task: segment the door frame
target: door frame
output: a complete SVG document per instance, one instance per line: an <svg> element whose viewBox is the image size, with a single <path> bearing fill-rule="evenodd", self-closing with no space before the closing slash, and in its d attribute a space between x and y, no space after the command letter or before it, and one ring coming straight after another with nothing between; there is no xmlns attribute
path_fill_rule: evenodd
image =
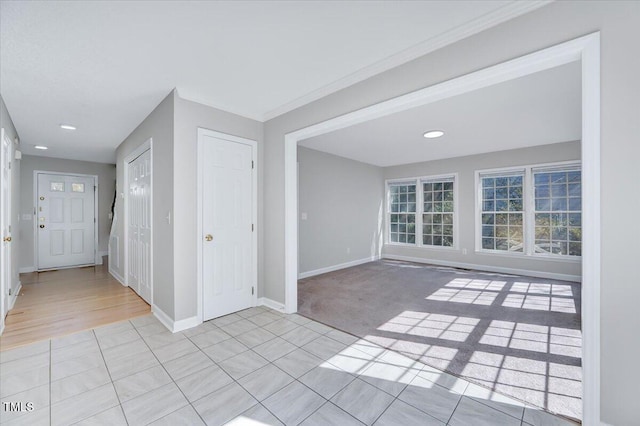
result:
<svg viewBox="0 0 640 426"><path fill-rule="evenodd" d="M600 31L590 34L464 75L411 92L286 134L284 139L285 251L284 250L285 312L292 313L297 311L298 252L297 163L297 147L298 141L433 102L579 60L582 67L582 163L583 235L582 272L582 329L583 333L582 352L583 374L582 391L583 425L600 425L600 350L601 228L600 205L601 190L600 171Z"/></svg>
<svg viewBox="0 0 640 426"><path fill-rule="evenodd" d="M77 265L54 268L39 269L39 260L38 213L37 209L38 205L38 175L43 174L67 176L88 177L93 178L95 187L94 198L94 265L102 264L101 259L98 259L99 235L98 236L99 226L99 200L98 193L99 195L98 175L94 175L68 172L56 172L40 170L33 170L33 208L34 218L33 222L34 248L34 267L36 272L58 269L67 269L87 265Z"/></svg>
<svg viewBox="0 0 640 426"><path fill-rule="evenodd" d="M232 142L248 145L252 147L252 160L254 167L252 171L252 222L254 226L252 234L252 279L255 290L252 296L252 306L256 306L258 298L258 253L257 249L258 243L258 222L257 218L258 214L257 180L258 172L258 160L257 152L258 146L257 141L227 134L199 127L197 131L197 227L197 315L198 323L203 323L204 301L203 278L202 274L203 260L203 216L202 211L203 207L202 198L204 194L204 180L203 169L205 165L202 153L204 141L204 136L208 136Z"/></svg>
<svg viewBox="0 0 640 426"><path fill-rule="evenodd" d="M123 204L123 222L124 231L123 248L122 252L124 256L123 261L124 266L123 270L124 276L123 278L125 286L129 287L129 264L128 260L129 250L128 242L129 234L129 174L128 169L129 164L146 152L150 151L151 182L150 195L150 222L151 226L150 245L150 284L151 288L150 305L154 307L154 282L153 278L154 262L154 247L153 243L154 239L153 202L153 183L154 179L153 156L153 141L150 137L122 160L124 182L122 190Z"/></svg>
<svg viewBox="0 0 640 426"><path fill-rule="evenodd" d="M0 241L0 269L2 273L0 276L0 335L3 331L5 326L5 318L10 308L11 299L8 293L12 286L12 265L13 261L11 255L11 245L5 245L4 241ZM12 182L12 172L11 167L8 170L9 181L8 184L8 199L5 199L0 192L0 238L4 239L3 226L5 221L9 222L9 227L11 226L11 209L8 217L4 217L5 205L10 209L12 208L13 197ZM13 143L8 137L5 128L0 128L0 176L4 176L4 168L7 160L4 154L4 146L5 137L10 142L9 154L9 161L13 160L12 156L13 152ZM5 251L9 251L9 265L5 265L4 261L5 257ZM7 281L6 275L10 276Z"/></svg>

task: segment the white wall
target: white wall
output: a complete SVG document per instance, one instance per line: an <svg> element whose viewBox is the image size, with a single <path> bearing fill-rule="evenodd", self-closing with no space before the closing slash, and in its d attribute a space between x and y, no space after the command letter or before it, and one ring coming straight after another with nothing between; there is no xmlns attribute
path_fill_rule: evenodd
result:
<svg viewBox="0 0 640 426"><path fill-rule="evenodd" d="M9 138L13 143L11 166L11 172L12 186L11 195L12 199L11 226L12 231L11 254L12 263L11 268L11 294L14 298L19 285L19 259L20 247L24 244L21 240L19 232L14 231L19 229L19 224L18 217L20 209L20 197L21 183L20 179L21 161L15 159L15 151L20 149L19 141L19 137L3 99L0 94L0 128L3 128Z"/></svg>
<svg viewBox="0 0 640 426"><path fill-rule="evenodd" d="M124 213L123 209L124 181L124 159L137 148L150 138L153 139L152 165L153 209L153 304L172 319L174 312L173 221L170 222L165 218L173 213L173 189L174 92L171 92L127 138L121 143L116 152L117 182L117 193L116 212L118 219L115 234L118 239L119 257L117 264L116 273L124 278Z"/></svg>
<svg viewBox="0 0 640 426"><path fill-rule="evenodd" d="M197 316L197 239L202 237L197 234L197 200L196 196L197 176L196 166L197 162L197 129L200 127L253 140L258 141L258 216L262 218L262 178L263 124L259 122L201 104L176 97L175 102L175 124L173 161L174 227L175 315L174 320L182 320ZM257 223L258 231L258 244L262 243L261 220ZM262 276L262 262L259 257L258 275ZM261 283L257 287L260 293Z"/></svg>
<svg viewBox="0 0 640 426"><path fill-rule="evenodd" d="M558 278L574 280L581 275L581 262L577 260L543 260L530 257L480 253L475 253L475 172L479 170L513 166L530 165L570 160L580 160L580 141L553 144L433 161L384 168L384 179L392 179L458 173L458 193L456 210L458 218L458 227L455 231L459 238L459 247L455 250L421 247L423 248L385 244L383 254L388 255L413 258L436 262L463 263L471 267L478 265L477 270L489 267L499 268L516 269L527 275L529 270L532 275L541 274L559 274ZM466 249L468 254L463 254L462 249Z"/></svg>
<svg viewBox="0 0 640 426"><path fill-rule="evenodd" d="M31 216L29 220L21 220L19 229L21 242L19 266L21 270L33 270L35 264L34 257L34 215L35 203L33 191L35 170L42 171L98 175L98 184L99 188L97 209L98 215L98 251L106 253L111 225L110 213L114 195L116 175L115 165L37 156L24 155L22 158L21 175L22 188L20 202L20 216L27 215Z"/></svg>
<svg viewBox="0 0 640 426"><path fill-rule="evenodd" d="M299 273L304 273L338 265L379 256L381 248L382 217L384 192L384 182L382 168L307 148L298 147L299 179L299 213L307 213L307 220L299 220Z"/></svg>
<svg viewBox="0 0 640 426"><path fill-rule="evenodd" d="M636 393L640 377L640 370L632 368L640 357L640 342L637 332L640 327L640 317L637 313L637 302L640 298L640 270L637 266L638 252L635 242L640 240L640 223L637 219L640 203L635 183L640 181L640 168L636 165L640 154L638 112L640 108L640 58L630 46L640 38L640 2L592 1L588 2L556 2L373 77L265 123L264 226L264 296L284 303L284 134L410 92L600 30L602 55L601 68L602 109L601 132L602 233L601 358L601 406L602 420L610 424L624 425L637 423Z"/></svg>

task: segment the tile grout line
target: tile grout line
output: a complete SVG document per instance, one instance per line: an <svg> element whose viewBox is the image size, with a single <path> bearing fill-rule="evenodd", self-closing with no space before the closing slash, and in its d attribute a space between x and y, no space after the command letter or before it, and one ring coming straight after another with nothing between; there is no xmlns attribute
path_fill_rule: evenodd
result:
<svg viewBox="0 0 640 426"><path fill-rule="evenodd" d="M167 370L162 362L158 359L156 354L143 337L139 332L136 326L132 324L133 327L159 364L171 380L171 381L182 395L188 404L187 405L191 407L205 425L207 424L200 414L195 408L192 403L189 399L184 393L180 387L176 382L171 374ZM156 421L166 417L176 412L184 407L183 406L165 415L154 421ZM183 334L180 335L184 336L187 340L191 341L188 337ZM175 359L179 359L190 354L187 354ZM197 349L202 352L202 350L196 345ZM167 346L172 343L167 344L159 347ZM153 391L154 390L143 393L142 395ZM197 371L203 371L206 367L199 370ZM202 353L206 356L206 354Z"/></svg>
<svg viewBox="0 0 640 426"><path fill-rule="evenodd" d="M113 379L102 350L98 337L95 332L95 329L91 329L99 349L101 357L104 363L104 365L108 375L113 389L119 404L120 409L127 425L129 425L129 422L124 411L120 397L115 387ZM97 415L114 407L109 408L96 414ZM85 420L87 419L82 419Z"/></svg>

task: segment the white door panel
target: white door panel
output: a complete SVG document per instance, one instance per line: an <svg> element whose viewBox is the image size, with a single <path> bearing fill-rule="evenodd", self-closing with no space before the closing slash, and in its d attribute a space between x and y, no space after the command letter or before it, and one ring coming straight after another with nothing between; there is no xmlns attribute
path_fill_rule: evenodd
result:
<svg viewBox="0 0 640 426"><path fill-rule="evenodd" d="M55 174L37 173L36 233L38 250L38 270L95 264L95 207L94 178L85 176L61 175Z"/></svg>
<svg viewBox="0 0 640 426"><path fill-rule="evenodd" d="M151 182L151 151L147 150L128 165L128 265L128 285L146 301L151 304Z"/></svg>
<svg viewBox="0 0 640 426"><path fill-rule="evenodd" d="M203 187L202 210L204 238L202 255L203 299L203 320L211 319L250 307L253 302L253 249L252 220L253 204L252 147L246 144L233 142L205 135L202 144L203 165ZM207 241L207 235L212 236L211 240Z"/></svg>

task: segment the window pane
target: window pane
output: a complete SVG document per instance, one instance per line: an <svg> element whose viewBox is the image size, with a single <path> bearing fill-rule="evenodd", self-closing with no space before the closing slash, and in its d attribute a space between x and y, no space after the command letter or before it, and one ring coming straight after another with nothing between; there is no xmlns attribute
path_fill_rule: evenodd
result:
<svg viewBox="0 0 640 426"><path fill-rule="evenodd" d="M442 237L445 232L449 238L446 241L447 245L453 245L453 235L454 231L453 227L454 197L453 189L454 185L452 181L446 181L438 182L423 183L423 197L424 201L423 220L423 245L445 245L445 241ZM446 222L447 226L443 227L442 224ZM451 244L447 244L450 240Z"/></svg>
<svg viewBox="0 0 640 426"><path fill-rule="evenodd" d="M85 188L84 183L72 183L72 192L79 192L83 193L85 192Z"/></svg>
<svg viewBox="0 0 640 426"><path fill-rule="evenodd" d="M492 250L495 248L494 243L494 239L492 238L483 238L482 241L482 248L484 249L488 249Z"/></svg>
<svg viewBox="0 0 640 426"><path fill-rule="evenodd" d="M50 191L55 192L64 192L65 190L65 186L64 182L50 182Z"/></svg>
<svg viewBox="0 0 640 426"><path fill-rule="evenodd" d="M551 172L534 172L534 179L536 183L535 198L535 234L536 238L535 253L548 253L560 255L570 255L574 256L581 252L580 242L581 238L581 172L577 170L559 170ZM537 212L549 212L553 214L543 214Z"/></svg>
<svg viewBox="0 0 640 426"><path fill-rule="evenodd" d="M415 244L415 237L416 185L398 184L391 184L389 200L391 214L389 216L389 238L390 242L406 243Z"/></svg>
<svg viewBox="0 0 640 426"><path fill-rule="evenodd" d="M497 250L523 251L523 238L524 232L522 219L523 203L524 197L523 192L524 174L510 176L486 177L482 178L482 214L481 219L482 225L482 249Z"/></svg>

